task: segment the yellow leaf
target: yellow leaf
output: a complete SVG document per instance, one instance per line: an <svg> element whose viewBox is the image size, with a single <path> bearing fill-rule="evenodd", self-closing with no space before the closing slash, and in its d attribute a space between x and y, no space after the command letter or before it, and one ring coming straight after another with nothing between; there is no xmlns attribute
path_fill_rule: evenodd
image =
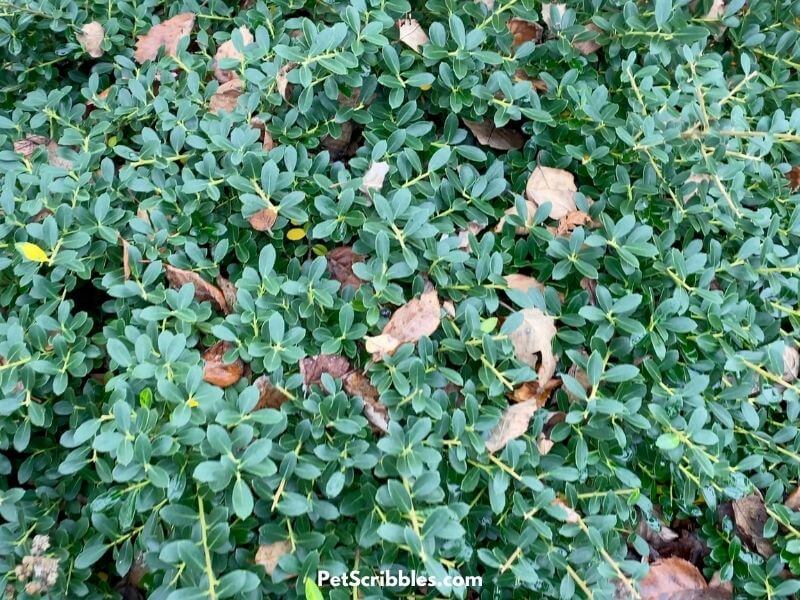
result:
<svg viewBox="0 0 800 600"><path fill-rule="evenodd" d="M432 85L430 84L424 84L420 86L419 85L419 89L423 91L427 91L431 89Z"/></svg>
<svg viewBox="0 0 800 600"><path fill-rule="evenodd" d="M49 258L45 251L35 244L28 242L17 243L16 246L17 250L21 253L26 260L43 263L48 262Z"/></svg>
<svg viewBox="0 0 800 600"><path fill-rule="evenodd" d="M189 398L186 403L188 407L193 408L195 408L199 406L199 405L198 401L193 398Z"/></svg>
<svg viewBox="0 0 800 600"><path fill-rule="evenodd" d="M296 241L300 240L304 238L306 234L305 230L301 228L292 228L287 233L287 239L292 241Z"/></svg>

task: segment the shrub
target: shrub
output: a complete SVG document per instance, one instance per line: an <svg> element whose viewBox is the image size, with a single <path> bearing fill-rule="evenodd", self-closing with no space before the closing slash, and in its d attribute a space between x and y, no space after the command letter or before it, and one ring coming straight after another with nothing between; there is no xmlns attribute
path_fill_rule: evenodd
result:
<svg viewBox="0 0 800 600"><path fill-rule="evenodd" d="M800 210L794 190L800 182L798 3L732 0L536 4L529 0L292 2L3 0L0 4L2 191L0 198L0 581L10 597L101 598L356 597L352 589L314 586L317 571L377 573L383 569L483 576L483 588L422 586L404 593L474 597L731 597L786 598L800 589L800 524L798 486L798 325ZM404 592L372 587L373 597Z"/></svg>

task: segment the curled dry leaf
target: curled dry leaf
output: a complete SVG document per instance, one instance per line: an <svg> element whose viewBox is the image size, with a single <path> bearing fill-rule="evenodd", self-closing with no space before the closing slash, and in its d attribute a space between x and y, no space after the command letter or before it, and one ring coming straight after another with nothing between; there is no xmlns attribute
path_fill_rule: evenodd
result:
<svg viewBox="0 0 800 600"><path fill-rule="evenodd" d="M459 243L458 248L462 250L469 250L469 235L472 234L476 236L484 229L484 226L475 221L471 221L467 226L467 228L459 231L458 234Z"/></svg>
<svg viewBox="0 0 800 600"><path fill-rule="evenodd" d="M244 363L238 358L231 363L224 363L224 354L233 347L227 342L219 341L205 351L203 355L204 363L203 380L211 384L224 388L235 384L240 380L244 372Z"/></svg>
<svg viewBox="0 0 800 600"><path fill-rule="evenodd" d="M129 280L131 275L129 249L129 244L122 236L118 234L118 238L122 247L123 257L122 256L123 268L123 274L125 281Z"/></svg>
<svg viewBox="0 0 800 600"><path fill-rule="evenodd" d="M227 82L220 85L209 100L209 108L210 112L215 114L221 111L232 112L236 107L239 96L244 92L244 85L242 81L238 79L232 79Z"/></svg>
<svg viewBox="0 0 800 600"><path fill-rule="evenodd" d="M540 434L537 439L537 447L540 455L542 456L547 455L551 451L554 446L554 442L543 434Z"/></svg>
<svg viewBox="0 0 800 600"><path fill-rule="evenodd" d="M378 390L371 383L368 377L362 371L352 371L346 375L343 381L343 386L346 393L352 396L361 398L364 404L363 411L365 417L376 433L384 433L388 432L388 424L389 420L388 409L384 404L380 402Z"/></svg>
<svg viewBox="0 0 800 600"><path fill-rule="evenodd" d="M273 208L263 208L248 218L248 221L253 229L260 231L271 232L272 228L277 220L278 214Z"/></svg>
<svg viewBox="0 0 800 600"><path fill-rule="evenodd" d="M790 191L797 191L800 187L800 165L795 165L786 173L786 177L789 183Z"/></svg>
<svg viewBox="0 0 800 600"><path fill-rule="evenodd" d="M583 55L587 56L596 52L603 47L594 39L587 39L589 40L576 41L572 44L575 49ZM601 31L593 22L586 25L586 31L591 31L599 34Z"/></svg>
<svg viewBox="0 0 800 600"><path fill-rule="evenodd" d="M591 217L586 213L579 210L575 210L560 218L556 229L555 230L555 235L565 237L569 236L576 228L586 226L593 226L595 224Z"/></svg>
<svg viewBox="0 0 800 600"><path fill-rule="evenodd" d="M636 533L646 541L651 547L660 552L659 548L663 548L665 544L672 542L678 539L678 534L656 517L656 522L658 529L651 528L650 524L646 519L642 518L637 525Z"/></svg>
<svg viewBox="0 0 800 600"><path fill-rule="evenodd" d="M93 58L99 58L104 54L101 45L105 36L105 31L101 24L96 21L82 25L81 32L76 36L78 41L86 52Z"/></svg>
<svg viewBox="0 0 800 600"><path fill-rule="evenodd" d="M784 347L783 356L783 380L788 383L790 383L796 380L800 371L800 353L795 346L787 343Z"/></svg>
<svg viewBox="0 0 800 600"><path fill-rule="evenodd" d="M139 36L135 46L134 59L141 64L148 60L155 60L161 47L164 47L167 55L175 57L180 39L190 34L194 24L195 18L194 13L186 12L177 15L152 27L146 34Z"/></svg>
<svg viewBox="0 0 800 600"><path fill-rule="evenodd" d="M787 507L793 510L800 510L800 487L798 487L789 495L784 503Z"/></svg>
<svg viewBox="0 0 800 600"><path fill-rule="evenodd" d="M237 289L232 282L218 274L216 281L218 287L222 293L226 303L227 313L232 312L236 302Z"/></svg>
<svg viewBox="0 0 800 600"><path fill-rule="evenodd" d="M566 170L537 165L528 180L526 186L526 198L537 208L545 203L549 202L551 206L549 217L555 219L560 219L576 210L575 197L577 190L573 175Z"/></svg>
<svg viewBox="0 0 800 600"><path fill-rule="evenodd" d="M389 164L385 162L373 162L362 178L361 190L368 193L371 190L380 190L390 169Z"/></svg>
<svg viewBox="0 0 800 600"><path fill-rule="evenodd" d="M279 68L276 78L276 88L283 99L288 101L290 92L290 84L287 77L288 74L297 64L290 61Z"/></svg>
<svg viewBox="0 0 800 600"><path fill-rule="evenodd" d="M233 79L239 79L235 71L222 69L220 66L221 61L225 59L232 59L241 60L243 55L234 45L233 38L219 45L214 57L214 77L221 83L225 83ZM254 42L253 36L247 27L242 26L238 28L243 41L244 47Z"/></svg>
<svg viewBox="0 0 800 600"><path fill-rule="evenodd" d="M455 319L456 315L456 311L454 303L450 300L447 300L442 303L442 308L445 314L448 318Z"/></svg>
<svg viewBox="0 0 800 600"><path fill-rule="evenodd" d="M547 92L548 88L546 82L540 79L530 77L523 69L517 69L514 76L515 80L520 81L527 81L531 83L533 88L537 91Z"/></svg>
<svg viewBox="0 0 800 600"><path fill-rule="evenodd" d="M554 390L558 389L561 385L561 380L557 378L552 378L543 385L539 385L539 381L527 382L514 389L511 395L511 399L516 403L535 401L540 407L544 406Z"/></svg>
<svg viewBox="0 0 800 600"><path fill-rule="evenodd" d="M438 329L440 322L440 313L441 307L438 296L434 289L423 293L418 299L414 299L394 313L380 336L366 337L366 351L373 353L373 360L379 361L391 355L404 343L414 343L424 336L430 336Z"/></svg>
<svg viewBox="0 0 800 600"><path fill-rule="evenodd" d="M515 17L508 20L507 26L509 31L513 37L512 45L515 47L519 46L526 42L532 41L537 43L542 39L543 31L542 26L535 22Z"/></svg>
<svg viewBox="0 0 800 600"><path fill-rule="evenodd" d="M352 269L354 263L362 262L364 257L353 252L352 248L348 246L343 246L332 249L326 254L327 268L332 278L340 282L342 288L346 286L351 286L358 289L364 282L354 274Z"/></svg>
<svg viewBox="0 0 800 600"><path fill-rule="evenodd" d="M509 289L519 291L526 294L530 289L536 289L543 293L544 293L546 286L534 278L529 276L517 273L515 274L506 275L504 278Z"/></svg>
<svg viewBox="0 0 800 600"><path fill-rule="evenodd" d="M198 302L209 301L219 310L228 314L229 309L223 293L219 288L207 282L198 274L192 271L177 268L170 265L165 266L167 280L171 287L179 290L184 284L191 283L194 285L195 292L194 296Z"/></svg>
<svg viewBox="0 0 800 600"><path fill-rule="evenodd" d="M567 9L567 5L558 3L554 4L548 3L543 3L541 8L542 14L542 19L550 30L557 28ZM552 13L555 13L557 20L554 24Z"/></svg>
<svg viewBox="0 0 800 600"><path fill-rule="evenodd" d="M14 142L13 147L15 152L27 159L41 146L48 145L51 143L50 138L41 135L31 134L20 140Z"/></svg>
<svg viewBox="0 0 800 600"><path fill-rule="evenodd" d="M744 543L764 557L770 557L775 553L770 541L764 538L764 527L768 517L767 511L763 498L758 491L732 502L731 506L737 533Z"/></svg>
<svg viewBox="0 0 800 600"><path fill-rule="evenodd" d="M303 358L300 363L300 373L306 386L320 383L322 375L326 373L335 379L343 378L352 368L348 359L339 355L322 355Z"/></svg>
<svg viewBox="0 0 800 600"><path fill-rule="evenodd" d="M397 20L397 25L399 32L399 40L416 52L420 52L420 48L429 41L427 34L416 19L410 18Z"/></svg>
<svg viewBox="0 0 800 600"><path fill-rule="evenodd" d="M262 375L255 380L253 384L259 392L259 398L254 410L260 410L266 408L279 409L282 404L290 399L282 390L273 384L267 375Z"/></svg>
<svg viewBox="0 0 800 600"><path fill-rule="evenodd" d="M660 559L651 564L648 573L639 583L641 600L671 600L677 598L684 598L684 594L688 594L697 591L704 591L707 587L707 583L699 570L691 563L680 558L673 558Z"/></svg>
<svg viewBox="0 0 800 600"><path fill-rule="evenodd" d="M535 399L530 401L516 404L509 406L504 412L496 426L492 430L485 442L486 449L490 453L494 453L503 448L511 441L519 437L527 432L531 419L540 406Z"/></svg>
<svg viewBox="0 0 800 600"><path fill-rule="evenodd" d="M552 351L552 341L557 332L554 318L545 314L537 308L529 308L522 311L523 322L510 336L518 360L534 369L538 367L537 374L540 385L546 385L556 371L556 361ZM541 358L537 360L537 353Z"/></svg>
<svg viewBox="0 0 800 600"><path fill-rule="evenodd" d="M260 545L256 553L254 560L255 564L262 566L270 577L277 566L279 559L283 556L292 552L292 546L289 541L283 540L268 544Z"/></svg>
<svg viewBox="0 0 800 600"><path fill-rule="evenodd" d="M581 519L580 515L561 498L557 497L550 503L561 508L566 512L566 516L565 521L570 524L575 524L580 523Z"/></svg>
<svg viewBox="0 0 800 600"><path fill-rule="evenodd" d="M515 129L508 127L496 127L491 119L481 122L470 121L465 119L464 123L473 134L480 144L485 145L498 150L508 150L519 149L524 146L525 141L522 135Z"/></svg>
<svg viewBox="0 0 800 600"><path fill-rule="evenodd" d="M706 16L706 19L711 20L721 20L724 15L726 9L726 5L724 0L713 0L712 4Z"/></svg>

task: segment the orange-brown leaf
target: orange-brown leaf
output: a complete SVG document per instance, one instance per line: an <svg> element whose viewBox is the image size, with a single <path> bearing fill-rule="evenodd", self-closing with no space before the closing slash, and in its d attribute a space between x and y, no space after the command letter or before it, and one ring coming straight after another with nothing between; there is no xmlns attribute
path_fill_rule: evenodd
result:
<svg viewBox="0 0 800 600"><path fill-rule="evenodd" d="M270 232L276 221L278 216L277 212L271 208L263 208L248 218L248 221L254 230Z"/></svg>
<svg viewBox="0 0 800 600"><path fill-rule="evenodd" d="M790 190L797 191L800 187L800 165L794 165L786 175L787 180L788 178Z"/></svg>
<svg viewBox="0 0 800 600"><path fill-rule="evenodd" d="M538 403L534 399L526 402L511 405L504 412L496 426L493 428L485 442L487 452L494 453L502 449L511 441L519 437L527 432L531 418L539 407Z"/></svg>
<svg viewBox="0 0 800 600"><path fill-rule="evenodd" d="M244 85L242 81L238 79L232 79L220 85L209 100L209 111L215 114L221 111L232 112L236 107L239 96L244 92Z"/></svg>
<svg viewBox="0 0 800 600"><path fill-rule="evenodd" d="M221 341L216 343L205 351L203 355L204 365L203 380L211 384L224 388L235 384L240 380L244 372L244 363L238 358L231 363L224 363L224 354L232 347L229 343Z"/></svg>
<svg viewBox="0 0 800 600"><path fill-rule="evenodd" d="M343 378L352 368L348 359L339 355L327 355L326 354L310 357L306 357L301 360L299 369L305 386L309 386L315 384L320 383L322 375L326 373L335 379Z"/></svg>
<svg viewBox="0 0 800 600"><path fill-rule="evenodd" d="M706 589L707 583L698 569L692 563L680 558L672 557L656 561L650 565L648 573L639 583L642 600L668 600L679 597L683 594L689 594L695 591L701 591Z"/></svg>
<svg viewBox="0 0 800 600"><path fill-rule="evenodd" d="M234 45L233 38L219 45L214 57L214 77L222 84L239 77L234 70L225 70L220 67L221 60L232 59L241 60L243 55ZM243 42L244 46L253 43L254 39L249 29L242 25L239 29Z"/></svg>
<svg viewBox="0 0 800 600"><path fill-rule="evenodd" d="M288 541L283 540L267 544L260 545L254 559L255 564L262 566L270 577L277 566L279 559L283 556L292 552L292 544Z"/></svg>
<svg viewBox="0 0 800 600"><path fill-rule="evenodd" d="M343 386L346 393L352 396L361 398L364 404L363 409L364 415L376 433L386 433L388 430L388 424L389 420L388 409L379 399L379 394L377 389L371 383L368 377L361 371L352 371L346 375L343 381Z"/></svg>
<svg viewBox="0 0 800 600"><path fill-rule="evenodd" d="M429 39L425 31L416 19L410 18L405 18L397 21L399 36L400 41L405 44L413 50L419 52L422 45L428 43Z"/></svg>
<svg viewBox="0 0 800 600"><path fill-rule="evenodd" d="M186 12L177 15L152 27L146 34L139 36L135 46L134 59L141 64L148 60L156 60L160 48L164 47L167 55L175 57L180 39L190 34L194 24L195 18L194 13Z"/></svg>
<svg viewBox="0 0 800 600"><path fill-rule="evenodd" d="M544 406L554 390L558 389L562 383L559 378L552 378L543 385L540 385L538 381L526 382L514 389L511 395L511 399L516 403L535 401L540 408Z"/></svg>
<svg viewBox="0 0 800 600"><path fill-rule="evenodd" d="M768 517L767 511L763 498L758 491L732 502L732 506L737 535L750 547L763 556L768 558L774 554L774 549L770 541L764 537L764 527Z"/></svg>
<svg viewBox="0 0 800 600"><path fill-rule="evenodd" d="M170 265L165 266L167 280L171 287L179 290L184 284L191 283L194 285L195 292L194 296L198 302L209 301L219 310L226 313L228 312L228 306L222 291L214 285L207 282L197 273L187 270L177 268Z"/></svg>
<svg viewBox="0 0 800 600"><path fill-rule="evenodd" d="M515 47L529 41L537 43L542 39L543 29L538 23L515 17L510 19L507 24L508 29L513 37L512 43Z"/></svg>
<svg viewBox="0 0 800 600"><path fill-rule="evenodd" d="M282 404L290 399L283 391L273 384L267 375L262 375L255 380L253 384L259 392L259 399L254 410L260 410L266 408L279 409Z"/></svg>
<svg viewBox="0 0 800 600"><path fill-rule="evenodd" d="M569 236L576 228L586 226L593 226L595 224L591 217L585 212L578 210L574 210L559 219L556 231L556 236Z"/></svg>

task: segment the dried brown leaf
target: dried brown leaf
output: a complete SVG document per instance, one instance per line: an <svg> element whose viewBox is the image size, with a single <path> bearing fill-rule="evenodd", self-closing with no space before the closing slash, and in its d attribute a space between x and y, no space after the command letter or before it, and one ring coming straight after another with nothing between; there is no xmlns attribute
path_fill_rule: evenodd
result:
<svg viewBox="0 0 800 600"><path fill-rule="evenodd" d="M300 373L306 386L320 383L322 375L326 373L335 379L343 378L352 368L348 359L339 355L322 355L303 358L300 363Z"/></svg>
<svg viewBox="0 0 800 600"><path fill-rule="evenodd" d="M92 21L83 25L80 32L76 37L78 41L86 52L93 58L98 58L103 55L103 51L101 45L104 39L105 35L104 29L100 23L96 21Z"/></svg>
<svg viewBox="0 0 800 600"><path fill-rule="evenodd" d="M586 226L593 226L596 224L587 213L579 210L575 210L560 218L556 229L555 230L555 235L563 237L568 237L576 228Z"/></svg>
<svg viewBox="0 0 800 600"><path fill-rule="evenodd" d="M244 364L241 359L237 358L231 363L225 363L223 358L225 353L233 346L227 342L219 341L205 351L203 355L204 363L203 380L213 385L224 388L235 384L240 380L244 372Z"/></svg>
<svg viewBox="0 0 800 600"><path fill-rule="evenodd" d="M260 375L253 383L259 393L259 398L254 410L260 410L266 408L279 409L282 404L291 399L282 390L273 384L267 375Z"/></svg>
<svg viewBox="0 0 800 600"><path fill-rule="evenodd" d="M536 289L543 293L544 293L546 286L534 278L526 275L516 273L516 274L505 275L505 280L508 287L510 289L526 293L531 289Z"/></svg>
<svg viewBox="0 0 800 600"><path fill-rule="evenodd" d="M122 258L123 266L123 274L125 281L129 280L131 275L129 249L129 243L119 234L119 239L122 246L123 254Z"/></svg>
<svg viewBox="0 0 800 600"><path fill-rule="evenodd" d="M141 64L148 60L155 60L161 47L164 47L167 55L175 57L180 39L190 34L194 24L195 18L194 13L186 12L177 15L152 27L146 34L139 36L135 46L134 59Z"/></svg>
<svg viewBox="0 0 800 600"><path fill-rule="evenodd" d="M226 313L232 312L236 302L237 289L232 282L218 274L216 281L218 287L222 293L226 303Z"/></svg>
<svg viewBox="0 0 800 600"><path fill-rule="evenodd" d="M518 403L531 401L535 401L540 407L544 406L554 390L558 389L561 385L561 380L557 378L552 378L542 386L538 381L526 382L514 389L510 395L513 402Z"/></svg>
<svg viewBox="0 0 800 600"><path fill-rule="evenodd" d="M13 147L15 152L21 155L25 158L29 158L34 153L37 148L50 144L51 142L50 138L41 135L31 134L20 140L14 142Z"/></svg>
<svg viewBox="0 0 800 600"><path fill-rule="evenodd" d="M556 371L556 360L552 351L552 341L557 332L554 318L545 314L537 308L529 308L522 311L523 322L510 336L517 359L534 369L537 369L538 380L541 385L546 385Z"/></svg>
<svg viewBox="0 0 800 600"><path fill-rule="evenodd" d="M480 144L485 145L498 150L508 150L519 149L524 146L525 140L520 132L510 127L496 127L491 119L481 122L470 121L465 119L464 123L473 134Z"/></svg>
<svg viewBox="0 0 800 600"><path fill-rule="evenodd" d="M209 100L209 111L215 114L221 111L232 112L236 107L239 96L244 92L244 85L242 81L238 79L232 79L227 82L220 85Z"/></svg>
<svg viewBox="0 0 800 600"><path fill-rule="evenodd" d="M361 398L364 404L363 409L364 415L376 433L384 433L388 432L388 424L389 420L388 409L379 399L379 394L377 389L371 383L368 377L361 371L352 371L346 375L343 381L343 386L346 393L352 396Z"/></svg>
<svg viewBox="0 0 800 600"><path fill-rule="evenodd" d="M214 57L214 77L221 83L225 83L233 79L237 79L238 76L234 70L225 70L220 67L221 61L225 59L232 59L241 60L243 55L235 46L232 38L219 46ZM253 36L247 27L242 26L238 28L243 41L244 47L254 42Z"/></svg>
<svg viewBox="0 0 800 600"><path fill-rule="evenodd" d="M397 20L397 25L399 33L399 40L416 52L420 52L420 48L429 41L427 34L416 19L410 18Z"/></svg>
<svg viewBox="0 0 800 600"><path fill-rule="evenodd" d="M596 52L603 47L594 39L588 39L586 40L576 41L572 44L575 49L583 55L587 56ZM586 30L601 34L601 30L593 23L586 24Z"/></svg>
<svg viewBox="0 0 800 600"><path fill-rule="evenodd" d="M512 45L515 47L519 46L526 42L532 41L537 43L542 39L543 31L542 26L535 22L515 17L510 19L507 24L508 29L513 37Z"/></svg>
<svg viewBox="0 0 800 600"><path fill-rule="evenodd" d="M665 544L674 541L678 539L678 534L656 517L658 529L651 528L650 523L644 518L640 520L637 526L636 533L646 541L652 547L660 552L659 548L663 548Z"/></svg>
<svg viewBox="0 0 800 600"><path fill-rule="evenodd" d="M397 310L384 328L381 335L366 338L366 349L373 354L373 360L379 361L390 355L404 343L414 343L424 336L431 336L439 328L441 307L438 296L434 289L423 293L418 299L414 299Z"/></svg>
<svg viewBox="0 0 800 600"><path fill-rule="evenodd" d="M737 533L745 544L763 556L768 558L774 554L774 550L770 541L764 538L764 526L768 518L766 507L763 498L758 491L732 502L731 506Z"/></svg>
<svg viewBox="0 0 800 600"><path fill-rule="evenodd" d="M673 557L656 561L650 565L648 573L639 583L641 600L674 600L685 597L682 595L696 591L704 591L707 587L707 583L699 570L691 563L680 558Z"/></svg>
<svg viewBox="0 0 800 600"><path fill-rule="evenodd" d="M390 168L389 164L385 162L373 162L362 178L361 190L368 193L371 190L380 190L384 183L386 176L389 172Z"/></svg>
<svg viewBox="0 0 800 600"><path fill-rule="evenodd" d="M786 173L786 177L789 182L789 186L791 191L797 191L800 187L800 165L795 165Z"/></svg>
<svg viewBox="0 0 800 600"><path fill-rule="evenodd" d="M559 507L564 510L566 514L565 521L571 524L575 524L580 523L581 519L580 515L561 498L557 496L551 503L551 504Z"/></svg>
<svg viewBox="0 0 800 600"><path fill-rule="evenodd" d="M254 559L255 564L262 566L270 577L277 566L279 559L283 556L292 552L292 544L288 541L283 540L267 544L260 545Z"/></svg>
<svg viewBox="0 0 800 600"><path fill-rule="evenodd" d="M788 343L784 346L783 359L783 380L788 383L795 381L800 373L800 353L796 347Z"/></svg>
<svg viewBox="0 0 800 600"><path fill-rule="evenodd" d="M358 148L358 142L359 138L357 130L349 120L341 124L341 132L338 137L326 136L321 140L321 144L329 153L332 161L346 160L354 156Z"/></svg>
<svg viewBox="0 0 800 600"><path fill-rule="evenodd" d="M547 92L548 88L546 82L540 79L530 77L523 69L517 69L514 76L517 81L527 81L531 83L533 88L537 91L543 92Z"/></svg>
<svg viewBox="0 0 800 600"><path fill-rule="evenodd" d="M290 88L290 84L287 77L288 73L296 66L297 63L289 62L279 68L276 78L276 88L283 99L288 101L291 92Z"/></svg>
<svg viewBox="0 0 800 600"><path fill-rule="evenodd" d="M340 282L342 288L349 286L356 288L360 287L364 282L354 274L352 268L354 263L362 262L364 257L353 252L352 248L348 246L343 246L332 249L326 254L327 268L332 278Z"/></svg>
<svg viewBox="0 0 800 600"><path fill-rule="evenodd" d="M713 0L712 4L706 16L706 19L711 20L721 20L724 15L726 9L726 5L724 0Z"/></svg>
<svg viewBox="0 0 800 600"><path fill-rule="evenodd" d="M527 432L530 421L539 406L535 399L531 401L515 404L508 407L503 414L497 424L490 433L485 443L486 448L488 452L494 453L503 448L512 440L517 438Z"/></svg>
<svg viewBox="0 0 800 600"><path fill-rule="evenodd" d="M787 507L793 510L800 510L800 487L798 487L789 495L784 503Z"/></svg>
<svg viewBox="0 0 800 600"><path fill-rule="evenodd" d="M576 210L575 197L577 190L573 175L566 170L537 165L528 180L526 186L526 199L537 208L547 202L551 203L551 207L549 217L553 219L559 219ZM529 216L533 215L529 208Z"/></svg>
<svg viewBox="0 0 800 600"><path fill-rule="evenodd" d="M273 208L264 208L247 218L252 228L258 231L262 231L271 232L272 228L277 220L278 214Z"/></svg>
<svg viewBox="0 0 800 600"><path fill-rule="evenodd" d="M229 312L225 298L221 290L212 284L205 281L199 274L192 271L177 268L170 265L165 266L167 280L170 286L175 289L179 289L184 285L188 283L193 283L195 290L195 298L198 302L209 301L219 310L226 313Z"/></svg>

